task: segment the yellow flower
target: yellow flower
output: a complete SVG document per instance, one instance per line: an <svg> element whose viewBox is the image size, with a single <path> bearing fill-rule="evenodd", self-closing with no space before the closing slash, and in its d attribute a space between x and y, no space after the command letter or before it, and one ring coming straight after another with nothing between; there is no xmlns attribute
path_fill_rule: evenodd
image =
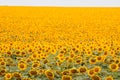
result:
<svg viewBox="0 0 120 80"><path fill-rule="evenodd" d="M88 75L90 76L94 76L95 74L94 70L93 69L89 69L91 70L88 70Z"/></svg>
<svg viewBox="0 0 120 80"><path fill-rule="evenodd" d="M20 55L21 56L26 57L26 52L22 51Z"/></svg>
<svg viewBox="0 0 120 80"><path fill-rule="evenodd" d="M10 73L6 73L5 76L5 80L10 80L12 78L12 74Z"/></svg>
<svg viewBox="0 0 120 80"><path fill-rule="evenodd" d="M32 68L39 68L40 64L39 62L33 62L32 64Z"/></svg>
<svg viewBox="0 0 120 80"><path fill-rule="evenodd" d="M62 78L62 80L72 80L72 77L68 75L63 75Z"/></svg>
<svg viewBox="0 0 120 80"><path fill-rule="evenodd" d="M96 64L97 60L96 58L90 58L89 61L90 64Z"/></svg>
<svg viewBox="0 0 120 80"><path fill-rule="evenodd" d="M62 75L69 75L70 74L69 70L64 70L62 73Z"/></svg>
<svg viewBox="0 0 120 80"><path fill-rule="evenodd" d="M4 61L5 59L4 58L0 58L0 62Z"/></svg>
<svg viewBox="0 0 120 80"><path fill-rule="evenodd" d="M90 51L88 51L86 52L87 56L91 56L92 54L92 52Z"/></svg>
<svg viewBox="0 0 120 80"><path fill-rule="evenodd" d="M33 53L31 56L32 59L35 60L33 59L38 59L39 58L38 53Z"/></svg>
<svg viewBox="0 0 120 80"><path fill-rule="evenodd" d="M14 77L18 79L21 79L22 75L21 77L21 73L17 72L14 72L13 74L13 78Z"/></svg>
<svg viewBox="0 0 120 80"><path fill-rule="evenodd" d="M94 72L99 73L101 71L101 67L99 66L95 66L94 68Z"/></svg>
<svg viewBox="0 0 120 80"><path fill-rule="evenodd" d="M105 51L103 55L106 56L108 56L108 51Z"/></svg>
<svg viewBox="0 0 120 80"><path fill-rule="evenodd" d="M65 58L66 57L62 57L58 59L61 61L59 62L64 62Z"/></svg>
<svg viewBox="0 0 120 80"><path fill-rule="evenodd" d="M101 80L100 76L96 75L94 75L93 77L92 75L92 80Z"/></svg>
<svg viewBox="0 0 120 80"><path fill-rule="evenodd" d="M54 48L52 48L51 51L52 54L55 54L56 53L56 49Z"/></svg>
<svg viewBox="0 0 120 80"><path fill-rule="evenodd" d="M87 67L83 66L81 66L78 71L81 73L83 73L87 72Z"/></svg>
<svg viewBox="0 0 120 80"><path fill-rule="evenodd" d="M21 80L32 80L29 78L24 78Z"/></svg>
<svg viewBox="0 0 120 80"><path fill-rule="evenodd" d="M0 70L1 74L1 75L5 75L6 71L7 70L3 68L3 69Z"/></svg>
<svg viewBox="0 0 120 80"><path fill-rule="evenodd" d="M33 69L29 71L30 76L34 76L38 75L38 71L35 69Z"/></svg>
<svg viewBox="0 0 120 80"><path fill-rule="evenodd" d="M9 57L10 55L11 57L12 53L11 51L7 51L6 53Z"/></svg>
<svg viewBox="0 0 120 80"><path fill-rule="evenodd" d="M49 62L46 58L43 63L45 64Z"/></svg>
<svg viewBox="0 0 120 80"><path fill-rule="evenodd" d="M102 56L97 56L96 58L98 62L101 62L102 60Z"/></svg>
<svg viewBox="0 0 120 80"><path fill-rule="evenodd" d="M40 75L45 73L45 70L43 69L39 69L38 72L39 76Z"/></svg>
<svg viewBox="0 0 120 80"><path fill-rule="evenodd" d="M75 68L71 68L70 71L71 74L79 73L77 72L79 71Z"/></svg>
<svg viewBox="0 0 120 80"><path fill-rule="evenodd" d="M21 52L20 51L16 51L15 54L16 56L20 56Z"/></svg>
<svg viewBox="0 0 120 80"><path fill-rule="evenodd" d="M104 79L107 80L114 80L112 76L108 76Z"/></svg>
<svg viewBox="0 0 120 80"><path fill-rule="evenodd" d="M75 54L72 52L68 55L70 55L70 58L74 58Z"/></svg>
<svg viewBox="0 0 120 80"><path fill-rule="evenodd" d="M109 65L110 70L114 71L118 71L118 65L115 63L113 63Z"/></svg>
<svg viewBox="0 0 120 80"><path fill-rule="evenodd" d="M18 63L18 66L19 70L26 70L27 68L27 64L25 63Z"/></svg>
<svg viewBox="0 0 120 80"><path fill-rule="evenodd" d="M78 57L76 61L75 59L76 63L77 64L83 63L82 62L82 58L80 56L79 59Z"/></svg>
<svg viewBox="0 0 120 80"><path fill-rule="evenodd" d="M0 62L0 66L6 66L6 62L5 61L1 61L3 62Z"/></svg>
<svg viewBox="0 0 120 80"><path fill-rule="evenodd" d="M47 70L46 69L45 74L49 80L54 80L54 74L51 70Z"/></svg>

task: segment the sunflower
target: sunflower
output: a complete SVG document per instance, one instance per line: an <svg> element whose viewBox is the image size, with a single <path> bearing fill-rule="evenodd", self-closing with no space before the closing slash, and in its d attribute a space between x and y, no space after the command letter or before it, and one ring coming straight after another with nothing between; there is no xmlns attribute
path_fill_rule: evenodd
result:
<svg viewBox="0 0 120 80"><path fill-rule="evenodd" d="M24 51L22 51L20 55L21 56L26 57L26 52Z"/></svg>
<svg viewBox="0 0 120 80"><path fill-rule="evenodd" d="M0 58L0 62L4 61L5 59L4 58Z"/></svg>
<svg viewBox="0 0 120 80"><path fill-rule="evenodd" d="M94 76L95 74L94 70L93 69L89 69L91 70L88 70L88 75L90 76Z"/></svg>
<svg viewBox="0 0 120 80"><path fill-rule="evenodd" d="M67 61L69 62L67 63L70 63L74 61L74 59L69 57L68 57Z"/></svg>
<svg viewBox="0 0 120 80"><path fill-rule="evenodd" d="M45 74L49 80L54 80L54 74L51 70L47 70L46 69Z"/></svg>
<svg viewBox="0 0 120 80"><path fill-rule="evenodd" d="M81 73L83 73L87 72L87 67L83 66L82 66L77 70Z"/></svg>
<svg viewBox="0 0 120 80"><path fill-rule="evenodd" d="M0 66L6 66L6 62L5 61L1 61L3 62L0 62Z"/></svg>
<svg viewBox="0 0 120 80"><path fill-rule="evenodd" d="M49 62L46 58L43 62L45 64Z"/></svg>
<svg viewBox="0 0 120 80"><path fill-rule="evenodd" d="M70 58L74 58L75 54L72 52L69 54Z"/></svg>
<svg viewBox="0 0 120 80"><path fill-rule="evenodd" d="M82 63L82 58L78 58L80 59L75 60L76 64L78 64Z"/></svg>
<svg viewBox="0 0 120 80"><path fill-rule="evenodd" d="M16 56L20 56L21 52L20 51L16 51L15 54Z"/></svg>
<svg viewBox="0 0 120 80"><path fill-rule="evenodd" d="M55 48L52 48L51 51L52 54L55 54L57 52Z"/></svg>
<svg viewBox="0 0 120 80"><path fill-rule="evenodd" d="M4 68L0 70L1 74L1 75L5 75L6 71L6 69Z"/></svg>
<svg viewBox="0 0 120 80"><path fill-rule="evenodd" d="M62 78L62 80L72 80L72 77L68 75L63 75Z"/></svg>
<svg viewBox="0 0 120 80"><path fill-rule="evenodd" d="M102 56L96 56L97 61L100 62L102 61Z"/></svg>
<svg viewBox="0 0 120 80"><path fill-rule="evenodd" d="M56 74L61 75L61 71L59 70L55 70Z"/></svg>
<svg viewBox="0 0 120 80"><path fill-rule="evenodd" d="M12 74L10 73L6 73L5 76L5 80L10 80L12 78Z"/></svg>
<svg viewBox="0 0 120 80"><path fill-rule="evenodd" d="M28 78L24 78L21 80L33 80L29 78Z"/></svg>
<svg viewBox="0 0 120 80"><path fill-rule="evenodd" d="M16 79L21 79L22 76L21 73L17 72L13 72L15 73L12 73L13 77L18 78Z"/></svg>
<svg viewBox="0 0 120 80"><path fill-rule="evenodd" d="M115 56L115 52L116 51L112 50L111 49L110 54L113 58Z"/></svg>
<svg viewBox="0 0 120 80"><path fill-rule="evenodd" d="M40 63L38 62L33 62L32 64L32 68L38 68L40 65Z"/></svg>
<svg viewBox="0 0 120 80"><path fill-rule="evenodd" d="M7 51L6 53L9 57L10 55L11 57L12 53L11 51Z"/></svg>
<svg viewBox="0 0 120 80"><path fill-rule="evenodd" d="M108 51L104 51L103 55L106 56L108 56Z"/></svg>
<svg viewBox="0 0 120 80"><path fill-rule="evenodd" d="M27 63L32 62L32 59L31 58L27 58L26 61Z"/></svg>
<svg viewBox="0 0 120 80"><path fill-rule="evenodd" d="M38 53L33 53L31 56L32 59L35 60L33 59L38 59L39 58Z"/></svg>
<svg viewBox="0 0 120 80"><path fill-rule="evenodd" d="M112 76L108 76L104 79L107 80L114 80Z"/></svg>
<svg viewBox="0 0 120 80"><path fill-rule="evenodd" d="M113 63L109 65L110 70L114 71L118 71L118 65L115 63Z"/></svg>
<svg viewBox="0 0 120 80"><path fill-rule="evenodd" d="M62 73L62 75L69 75L70 74L69 70L64 70Z"/></svg>
<svg viewBox="0 0 120 80"><path fill-rule="evenodd" d="M99 66L95 66L94 68L94 72L99 73L101 71L101 67Z"/></svg>
<svg viewBox="0 0 120 80"><path fill-rule="evenodd" d="M35 76L38 75L38 71L35 69L33 69L29 71L29 75L31 76Z"/></svg>
<svg viewBox="0 0 120 80"><path fill-rule="evenodd" d="M59 58L60 63L61 62L64 62L65 61L65 57L63 57Z"/></svg>
<svg viewBox="0 0 120 80"><path fill-rule="evenodd" d="M89 61L90 64L96 64L97 60L96 58L90 58Z"/></svg>
<svg viewBox="0 0 120 80"><path fill-rule="evenodd" d="M23 63L18 63L18 66L19 70L26 70L27 68L27 64Z"/></svg>
<svg viewBox="0 0 120 80"><path fill-rule="evenodd" d="M71 68L70 71L71 74L79 73L77 72L79 71L75 68Z"/></svg>
<svg viewBox="0 0 120 80"><path fill-rule="evenodd" d="M103 50L103 48L101 47L98 48L98 53L101 53Z"/></svg>
<svg viewBox="0 0 120 80"><path fill-rule="evenodd" d="M45 70L43 69L39 69L38 72L39 75L44 74Z"/></svg>
<svg viewBox="0 0 120 80"><path fill-rule="evenodd" d="M64 54L60 53L57 55L57 58L61 58L64 57Z"/></svg>
<svg viewBox="0 0 120 80"><path fill-rule="evenodd" d="M90 51L88 51L86 52L87 56L91 56L92 54L92 52Z"/></svg>
<svg viewBox="0 0 120 80"><path fill-rule="evenodd" d="M13 62L12 58L6 58L5 61L6 61L6 65L11 65Z"/></svg>
<svg viewBox="0 0 120 80"><path fill-rule="evenodd" d="M92 80L101 80L100 76L96 75L94 75L93 77L92 75Z"/></svg>

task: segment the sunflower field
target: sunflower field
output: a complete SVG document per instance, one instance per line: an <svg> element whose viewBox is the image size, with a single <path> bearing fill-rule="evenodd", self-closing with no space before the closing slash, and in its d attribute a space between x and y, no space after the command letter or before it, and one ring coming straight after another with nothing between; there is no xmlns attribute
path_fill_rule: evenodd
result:
<svg viewBox="0 0 120 80"><path fill-rule="evenodd" d="M1 6L0 9L0 80L120 80L120 8L93 8L65 7L29 7Z"/></svg>

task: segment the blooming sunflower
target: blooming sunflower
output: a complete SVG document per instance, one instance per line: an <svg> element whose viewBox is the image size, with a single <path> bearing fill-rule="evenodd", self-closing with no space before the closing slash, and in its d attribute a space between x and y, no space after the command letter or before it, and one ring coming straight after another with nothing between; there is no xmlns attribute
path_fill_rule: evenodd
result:
<svg viewBox="0 0 120 80"><path fill-rule="evenodd" d="M82 66L77 70L81 73L83 73L87 72L87 67L83 66Z"/></svg>
<svg viewBox="0 0 120 80"><path fill-rule="evenodd" d="M108 76L104 79L107 80L114 80L112 76Z"/></svg>
<svg viewBox="0 0 120 80"><path fill-rule="evenodd" d="M46 69L45 74L49 80L53 80L54 78L54 74L51 70L47 70Z"/></svg>
<svg viewBox="0 0 120 80"><path fill-rule="evenodd" d="M101 71L101 67L99 66L95 66L94 68L94 72L99 73Z"/></svg>
<svg viewBox="0 0 120 80"><path fill-rule="evenodd" d="M23 63L18 63L18 66L19 70L26 70L27 68L27 64Z"/></svg>
<svg viewBox="0 0 120 80"><path fill-rule="evenodd" d="M12 78L12 74L10 73L6 73L5 76L5 80L10 80Z"/></svg>
<svg viewBox="0 0 120 80"><path fill-rule="evenodd" d="M90 76L94 76L95 74L94 70L93 69L89 69L91 70L88 70L88 75Z"/></svg>
<svg viewBox="0 0 120 80"><path fill-rule="evenodd" d="M118 65L115 63L113 63L109 65L110 70L114 71L118 71Z"/></svg>
<svg viewBox="0 0 120 80"><path fill-rule="evenodd" d="M96 75L94 75L93 77L92 75L92 80L101 80L100 76Z"/></svg>
<svg viewBox="0 0 120 80"><path fill-rule="evenodd" d="M62 80L72 80L72 77L68 75L63 75L62 78Z"/></svg>

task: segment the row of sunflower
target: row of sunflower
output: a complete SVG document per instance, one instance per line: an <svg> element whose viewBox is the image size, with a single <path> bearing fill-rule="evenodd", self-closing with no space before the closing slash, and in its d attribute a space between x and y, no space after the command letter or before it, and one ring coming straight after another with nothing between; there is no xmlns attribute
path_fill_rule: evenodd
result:
<svg viewBox="0 0 120 80"><path fill-rule="evenodd" d="M0 7L0 64L0 80L120 80L120 44L120 39L119 35L120 33L119 29L120 25L120 13L119 8L112 8L108 9L102 8L45 8L15 7Z"/></svg>

